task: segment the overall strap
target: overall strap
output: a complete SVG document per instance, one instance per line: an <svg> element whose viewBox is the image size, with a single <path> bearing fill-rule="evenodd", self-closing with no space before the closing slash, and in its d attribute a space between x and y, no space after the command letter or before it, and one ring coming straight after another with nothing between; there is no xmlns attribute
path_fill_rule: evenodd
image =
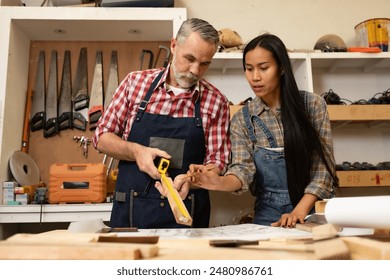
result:
<svg viewBox="0 0 390 280"><path fill-rule="evenodd" d="M257 140L254 132L254 128L252 124L253 119L256 123L261 129L265 135L266 136L271 148L275 148L278 146L277 145L272 133L262 120L257 116L253 116L251 117L249 113L248 105L243 106L243 113L246 126L248 130L250 139L253 143L257 142Z"/></svg>
<svg viewBox="0 0 390 280"><path fill-rule="evenodd" d="M163 69L153 81L144 98L140 103L138 109L137 115L135 120L138 121L141 119L144 112L145 111L153 92L161 78L164 72L164 70Z"/></svg>
<svg viewBox="0 0 390 280"><path fill-rule="evenodd" d="M249 113L248 104L246 104L243 108L243 114L245 122L245 124L248 130L250 139L254 144L257 141L254 132L254 130Z"/></svg>

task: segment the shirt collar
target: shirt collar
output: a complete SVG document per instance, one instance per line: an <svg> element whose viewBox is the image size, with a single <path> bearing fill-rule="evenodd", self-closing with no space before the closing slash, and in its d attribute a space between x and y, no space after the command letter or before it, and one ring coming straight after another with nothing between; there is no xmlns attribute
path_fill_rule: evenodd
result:
<svg viewBox="0 0 390 280"><path fill-rule="evenodd" d="M258 115L259 115L264 112L262 111L267 111L271 109L266 105L262 99L256 96L251 102L253 105L254 112L259 112ZM280 112L280 107L276 109L276 110Z"/></svg>

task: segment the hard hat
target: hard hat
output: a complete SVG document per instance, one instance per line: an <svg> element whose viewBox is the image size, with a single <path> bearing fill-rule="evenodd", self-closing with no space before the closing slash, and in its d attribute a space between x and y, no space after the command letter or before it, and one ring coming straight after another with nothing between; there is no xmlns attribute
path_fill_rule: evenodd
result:
<svg viewBox="0 0 390 280"><path fill-rule="evenodd" d="M320 50L323 52L347 52L347 48L345 42L338 35L332 34L328 34L319 38L316 43L314 47L315 50Z"/></svg>

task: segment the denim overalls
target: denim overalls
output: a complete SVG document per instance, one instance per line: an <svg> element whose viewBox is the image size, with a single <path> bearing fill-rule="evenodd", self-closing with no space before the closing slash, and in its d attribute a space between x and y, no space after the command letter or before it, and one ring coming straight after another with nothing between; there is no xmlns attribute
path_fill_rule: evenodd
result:
<svg viewBox="0 0 390 280"><path fill-rule="evenodd" d="M135 162L125 161L120 161L110 225L112 227L164 228L170 228L187 227L176 223L167 198L162 196L154 186L155 182L150 176L140 170ZM204 134L200 112L200 96L195 102L195 117L176 118L166 115L151 114L144 112L151 96L162 75L163 70L153 82L144 99L139 106L137 117L132 127L128 140L148 147L152 138L160 138L164 142L183 143L182 159L180 168L169 168L167 173L173 180L177 175L186 173L191 163L202 164L205 156L205 143ZM208 227L210 215L210 200L208 191L203 189L191 190L184 202L193 220L193 227Z"/></svg>
<svg viewBox="0 0 390 280"><path fill-rule="evenodd" d="M254 224L268 225L279 220L282 214L291 212L293 208L288 189L286 167L284 155L284 149L281 147L277 147L276 142L272 133L264 123L258 116L249 116L248 104L243 107L243 112L246 126L248 130L250 139L254 147L254 159L257 172L256 175L257 180L252 194L256 196L254 211ZM270 148L261 147L257 146L256 136L254 130L254 124L260 128L270 144Z"/></svg>

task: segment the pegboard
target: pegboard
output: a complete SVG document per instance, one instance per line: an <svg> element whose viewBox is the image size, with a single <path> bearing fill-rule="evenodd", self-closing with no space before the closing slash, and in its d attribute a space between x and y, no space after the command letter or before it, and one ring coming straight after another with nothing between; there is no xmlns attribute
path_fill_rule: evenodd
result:
<svg viewBox="0 0 390 280"><path fill-rule="evenodd" d="M118 58L118 71L119 83L123 80L128 73L135 70L139 70L141 66L141 54L144 49L153 51L155 61L159 52L159 45L169 48L170 42L92 42L88 41L84 42L54 41L32 41L30 48L29 75L28 86L28 90L33 89L35 85L35 79L39 54L40 51L45 51L45 68L46 84L48 79L51 52L56 49L57 55L58 95L61 82L62 70L65 50L69 50L71 59L71 82L74 82L76 73L77 65L81 48L87 48L88 86L88 92L91 88L96 56L96 51L102 51L103 59L103 76L104 90L106 89L108 80L108 75L111 59L111 52L116 49ZM91 139L94 131L90 131L88 125L86 130L71 129L63 130L51 137L45 138L43 135L43 130L29 131L28 153L35 161L40 171L41 181L47 185L49 180L49 170L51 165L55 163L94 163L103 162L104 155L99 153L94 149L92 144L88 144L88 154L85 158L83 147L73 138L83 136ZM158 60L152 63L159 67L163 65L166 53L162 50ZM143 69L148 68L149 56L145 55L142 64Z"/></svg>

